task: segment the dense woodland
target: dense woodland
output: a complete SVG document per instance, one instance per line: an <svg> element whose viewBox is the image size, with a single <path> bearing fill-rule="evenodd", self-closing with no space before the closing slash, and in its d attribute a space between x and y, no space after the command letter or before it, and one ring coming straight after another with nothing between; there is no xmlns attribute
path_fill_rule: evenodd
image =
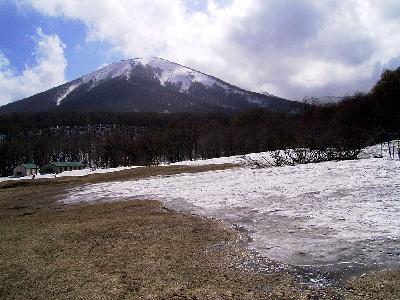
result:
<svg viewBox="0 0 400 300"><path fill-rule="evenodd" d="M400 137L400 69L385 71L370 93L351 96L339 103L320 105L310 98L294 112L274 112L263 109L254 109L235 114L219 113L185 113L173 114L151 113L83 112L50 112L0 115L0 176L11 175L12 168L21 163L33 162L41 166L51 161L81 161L93 167L113 167L127 165L146 165L202 158L209 158L296 147L304 147L312 149L322 149L334 147L340 149L357 149L367 145Z"/></svg>

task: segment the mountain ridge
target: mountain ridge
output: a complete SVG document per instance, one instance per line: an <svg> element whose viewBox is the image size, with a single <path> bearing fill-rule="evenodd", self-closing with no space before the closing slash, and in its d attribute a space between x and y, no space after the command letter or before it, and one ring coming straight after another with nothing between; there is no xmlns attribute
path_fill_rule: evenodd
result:
<svg viewBox="0 0 400 300"><path fill-rule="evenodd" d="M165 59L154 57L147 60L142 58L136 58L119 61L111 64L66 83L43 92L0 107L0 113L25 112L34 112L50 110L76 110L95 111L104 110L142 112L186 112L239 111L252 108L262 107L277 111L288 111L296 102L287 100L270 94L261 94L245 90L213 76Z"/></svg>

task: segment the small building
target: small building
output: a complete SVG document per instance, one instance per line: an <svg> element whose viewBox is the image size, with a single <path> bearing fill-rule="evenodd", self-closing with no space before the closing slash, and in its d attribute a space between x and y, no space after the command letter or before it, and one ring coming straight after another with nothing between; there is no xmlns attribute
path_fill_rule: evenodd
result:
<svg viewBox="0 0 400 300"><path fill-rule="evenodd" d="M13 176L17 177L21 177L28 176L37 175L39 170L39 167L34 164L30 163L26 164L21 164L14 168L13 171Z"/></svg>
<svg viewBox="0 0 400 300"><path fill-rule="evenodd" d="M40 168L40 173L43 174L50 174L48 173L57 174L66 171L78 170L82 170L86 167L84 163L78 162L49 162L51 163L45 165Z"/></svg>

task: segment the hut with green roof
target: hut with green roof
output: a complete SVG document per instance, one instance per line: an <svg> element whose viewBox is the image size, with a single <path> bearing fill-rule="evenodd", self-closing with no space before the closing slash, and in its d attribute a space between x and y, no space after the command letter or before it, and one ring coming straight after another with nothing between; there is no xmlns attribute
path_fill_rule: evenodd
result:
<svg viewBox="0 0 400 300"><path fill-rule="evenodd" d="M40 168L40 173L43 174L50 174L48 173L57 174L66 171L78 170L82 170L86 167L84 163L78 162L49 162L51 163L45 165Z"/></svg>
<svg viewBox="0 0 400 300"><path fill-rule="evenodd" d="M20 177L36 175L38 174L39 168L38 166L32 163L28 163L24 164L21 164L17 166L13 169L13 175L16 177Z"/></svg>

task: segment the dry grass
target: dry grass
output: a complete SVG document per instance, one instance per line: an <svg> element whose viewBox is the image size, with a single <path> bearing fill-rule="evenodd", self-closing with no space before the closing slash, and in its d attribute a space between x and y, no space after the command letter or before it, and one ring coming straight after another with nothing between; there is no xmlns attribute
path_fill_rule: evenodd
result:
<svg viewBox="0 0 400 300"><path fill-rule="evenodd" d="M382 272L375 272L356 278L352 280L348 283L347 288L348 293L345 299L348 300L400 300L400 272L390 271L384 271Z"/></svg>
<svg viewBox="0 0 400 300"><path fill-rule="evenodd" d="M40 210L33 214L2 220L0 230L2 255L0 262L0 299L169 299L262 299L266 296L265 287L272 287L283 295L286 288L290 294L300 296L295 281L287 274L266 278L261 276L241 274L219 264L235 253L229 247L224 250L215 252L205 251L209 246L221 241L231 240L235 238L235 233L226 229L216 222L187 215L167 212L161 209L159 201L130 201L126 202L78 206L55 210Z"/></svg>

